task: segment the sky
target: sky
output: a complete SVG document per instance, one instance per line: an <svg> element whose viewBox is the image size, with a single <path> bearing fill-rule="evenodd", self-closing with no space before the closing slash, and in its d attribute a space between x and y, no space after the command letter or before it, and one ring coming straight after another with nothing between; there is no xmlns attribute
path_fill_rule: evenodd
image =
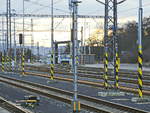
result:
<svg viewBox="0 0 150 113"><path fill-rule="evenodd" d="M35 13L39 14L43 13L50 14L50 10L51 0L25 0L25 13ZM79 4L79 14L92 15L104 15L104 6L100 4L94 0L81 0L82 2L83 3ZM133 17L137 16L138 2L140 0L126 0L124 3L119 5L118 8L118 15L120 18ZM54 0L54 13L57 14L69 14L68 5L68 1L70 0ZM21 13L22 11L22 0L11 0L11 3L12 9L15 9L17 13ZM147 16L149 15L150 5L150 0L143 0L144 11L144 15ZM0 13L5 12L6 8L6 0L1 0L0 3ZM103 1L104 3L104 0L100 0Z"/></svg>
<svg viewBox="0 0 150 113"><path fill-rule="evenodd" d="M118 23L121 24L130 21L137 20L138 16L138 4L139 0L126 0L125 2L119 5L118 6L118 19L119 19ZM25 0L25 13L31 14L29 13L36 14L51 14L51 0ZM104 15L104 6L96 1L97 0L80 0L83 2L79 4L79 14L82 15ZM68 3L69 0L54 0L54 13L55 15L59 15L63 14L64 15L70 15ZM42 42L40 44L40 45L45 46L49 46L50 42L50 32L39 32L41 33L36 33L32 34L37 38L34 40ZM35 26L35 29L49 29L50 27L50 20L44 20L40 19L42 20L34 20L34 24L38 24L36 28ZM11 8L14 9L15 9L16 13L22 13L22 0L11 0ZM143 0L144 16L150 16L150 12L149 14L150 8L150 0ZM88 27L85 31L86 31L86 34L83 36L87 37L90 33L88 32L92 32L92 29L94 29L95 22L92 20L88 20ZM55 37L60 37L55 39L57 40L66 39L70 36L70 33L67 32L63 33L62 32L58 33L54 33ZM6 0L0 0L0 13L2 13L6 12ZM66 23L68 27L69 25L68 20L64 20L58 28L63 30ZM25 20L26 23L30 24L30 20ZM57 25L61 20L55 20ZM81 24L84 21L80 21ZM43 24L41 25L39 26L39 24ZM80 34L79 32L79 36L80 38ZM103 1L104 3L104 0L100 0ZM92 25L89 24L90 22ZM96 20L97 22L99 21L97 20ZM41 39L39 38L42 37ZM117 0L119 1L121 0ZM93 24L93 28L92 26Z"/></svg>

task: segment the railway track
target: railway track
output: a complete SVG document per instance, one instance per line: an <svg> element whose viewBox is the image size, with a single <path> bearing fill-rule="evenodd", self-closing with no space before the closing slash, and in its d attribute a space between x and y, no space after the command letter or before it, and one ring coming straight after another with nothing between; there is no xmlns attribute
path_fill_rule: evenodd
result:
<svg viewBox="0 0 150 113"><path fill-rule="evenodd" d="M105 68L99 68L101 67L97 68L99 67L87 67L80 65L78 67L78 72L80 70L90 72L101 72L102 71L103 73L104 69ZM123 69L119 69L119 72L125 74L137 74L137 70L131 70ZM71 68L71 66L65 65L67 66L63 65L59 65L61 64L57 65L56 63L55 68L60 69L66 69L70 70ZM144 76L145 75L148 75L149 77L150 73L147 71L143 71ZM42 65L41 67L42 67L46 68L50 66L48 65ZM36 65L26 65L26 66L30 67L30 66L34 67ZM113 69L109 68L108 71L109 72L113 71ZM38 67L37 65L36 67Z"/></svg>
<svg viewBox="0 0 150 113"><path fill-rule="evenodd" d="M33 113L25 109L21 108L18 106L17 106L14 104L8 101L3 98L0 98L0 107L1 107L7 110L11 113Z"/></svg>
<svg viewBox="0 0 150 113"><path fill-rule="evenodd" d="M98 82L94 82L83 80L78 80L79 85L80 84L87 85L94 87L99 87L104 88L104 85L102 83ZM130 87L119 86L119 89L123 91L132 93L137 94L138 94L138 90L136 89L134 89ZM44 74L32 72L25 72L25 74L30 75L44 77L49 78L48 74ZM63 81L72 82L73 82L73 79L71 78L60 77L54 76L54 79ZM149 96L150 95L150 91L144 90L143 89L143 94Z"/></svg>
<svg viewBox="0 0 150 113"><path fill-rule="evenodd" d="M129 85L126 87L137 89L136 85L138 84L137 81L137 79L131 78L130 79L130 75L127 75L126 77L123 77L119 75L120 77L119 76L119 81L120 83L129 84L133 84L134 86L132 87ZM94 81L96 78L97 82L99 80L103 80L103 76L102 72L101 74L97 74L81 73L79 70L78 75L80 77L86 78L90 78L92 79L87 81L91 82ZM70 72L66 70L62 69L61 70L59 69L55 69L55 73L58 74L60 74L72 76L73 74ZM47 72L48 74L48 69L46 69L43 67L44 68L35 67L31 68L33 67L28 67L30 68L26 68L27 71L27 69L29 70L43 72ZM145 78L144 80L143 78L143 87L147 89L146 90L150 91L150 86L149 88L150 84L150 80ZM111 83L112 82L114 81L114 77L113 76L109 76L108 79ZM132 76L136 77L135 75L131 75Z"/></svg>
<svg viewBox="0 0 150 113"><path fill-rule="evenodd" d="M73 92L68 91L60 89L53 87L43 85L26 81L17 79L11 77L7 77L2 75L0 77L0 82L1 82L12 85L16 87L17 87L33 92L49 98L51 98L59 100L69 104L71 104L72 100ZM148 111L146 111L139 109L133 108L129 106L127 106L120 104L115 103L101 99L96 98L85 95L79 94L78 96L80 100L81 104L81 108L87 109L93 111L100 113L117 113L121 112L132 113L148 113Z"/></svg>
<svg viewBox="0 0 150 113"><path fill-rule="evenodd" d="M85 76L93 78L97 78L101 75L103 75L103 68L89 68L81 66L78 66L78 73L82 75L85 74L87 74L83 76L87 77ZM124 70L120 70L119 72L119 76L121 77L130 78L137 79L137 74L139 74L135 71ZM42 71L45 72L49 72L49 70L48 66L41 66L43 67L35 66L31 66L27 65L26 69L31 69L29 68L36 70L37 70L37 69ZM58 71L69 72L71 71L71 67L66 66L62 67L64 66L56 66L55 68L56 72ZM150 73L147 72L143 72L143 79L148 80L150 80ZM112 77L113 75L113 70L111 69L109 69L108 73L108 77Z"/></svg>

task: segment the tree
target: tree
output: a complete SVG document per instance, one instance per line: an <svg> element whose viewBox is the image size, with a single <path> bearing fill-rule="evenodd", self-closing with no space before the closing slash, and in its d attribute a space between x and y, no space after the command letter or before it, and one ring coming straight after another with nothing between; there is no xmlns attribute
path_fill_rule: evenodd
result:
<svg viewBox="0 0 150 113"><path fill-rule="evenodd" d="M103 39L103 30L96 30L95 32L91 34L91 35L86 41L87 45L90 46L102 46L103 44L102 45Z"/></svg>
<svg viewBox="0 0 150 113"><path fill-rule="evenodd" d="M137 44L138 35L136 34L138 34L137 29L137 24L134 20L133 22L129 22L123 26L122 30L118 32L119 47L119 51L131 51L135 53L136 52Z"/></svg>

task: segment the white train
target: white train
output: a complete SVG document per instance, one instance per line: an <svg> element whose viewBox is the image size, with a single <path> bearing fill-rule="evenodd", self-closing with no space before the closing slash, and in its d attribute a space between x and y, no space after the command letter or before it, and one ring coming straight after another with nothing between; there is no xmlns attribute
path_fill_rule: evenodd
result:
<svg viewBox="0 0 150 113"><path fill-rule="evenodd" d="M61 64L67 64L65 65L70 64L70 66L72 62L71 55L70 54L61 54L63 55L59 55L58 58L58 63Z"/></svg>

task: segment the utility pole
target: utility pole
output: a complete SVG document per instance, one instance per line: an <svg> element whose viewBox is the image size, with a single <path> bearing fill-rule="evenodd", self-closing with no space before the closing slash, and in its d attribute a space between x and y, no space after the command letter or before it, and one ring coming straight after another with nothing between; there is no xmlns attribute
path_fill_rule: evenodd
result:
<svg viewBox="0 0 150 113"><path fill-rule="evenodd" d="M6 3L7 8L6 6L7 10L6 11L6 19L7 23L6 21L7 25L7 34L6 32L7 36L7 56L8 56L9 42L10 32L9 34L10 30L10 24L9 26L10 20L10 9L11 11L10 6L10 0L7 0Z"/></svg>
<svg viewBox="0 0 150 113"><path fill-rule="evenodd" d="M143 67L142 69L143 63L143 56L142 45L143 31L143 10L142 1L144 0L139 0L138 16L138 92L139 96L138 98L134 97L132 99L133 101L138 103L138 102L142 103L146 102L150 102L150 99L148 97L144 97L143 94L143 88L142 90L143 86Z"/></svg>
<svg viewBox="0 0 150 113"><path fill-rule="evenodd" d="M105 0L105 2L102 2L98 0L95 0L105 6L105 11L104 26L104 85L105 89L108 89L108 66L109 58L109 54L112 54L112 50L113 52L112 47L113 49L112 44L113 38L109 38L109 30L113 28L110 28L114 25L113 16L113 4L114 0Z"/></svg>
<svg viewBox="0 0 150 113"><path fill-rule="evenodd" d="M16 63L17 65L16 61L17 59L16 50L16 27L15 16L14 18L14 64L15 68L13 69L16 69Z"/></svg>
<svg viewBox="0 0 150 113"><path fill-rule="evenodd" d="M73 8L72 17L73 21L72 19L73 25L73 42L72 46L73 45L72 49L74 50L72 50L73 54L72 52L73 57L72 58L73 62L73 66L74 82L74 91L73 106L73 111L75 112L79 112L80 110L80 103L78 99L78 88L77 83L78 79L77 70L78 54L78 31L77 33L78 29L78 16L77 18L78 14L78 3L82 3L80 1L74 0L72 2Z"/></svg>
<svg viewBox="0 0 150 113"><path fill-rule="evenodd" d="M50 79L53 80L54 80L54 69L55 59L55 55L54 42L54 21L53 8L53 0L51 0L51 51L50 64Z"/></svg>
<svg viewBox="0 0 150 113"><path fill-rule="evenodd" d="M117 30L117 26L118 28L117 23L117 0L114 0L113 5L113 22L114 20L113 27L113 51L114 55L113 55L114 57L113 61L114 59L114 74L115 80L114 85L117 90L119 86L118 81L119 83L118 71L119 73L119 68L118 53L118 43Z"/></svg>
<svg viewBox="0 0 150 113"><path fill-rule="evenodd" d="M83 41L84 39L83 43L84 41L83 46L84 46L83 50L83 54L86 55L86 47L85 43L86 31L86 27L87 29L86 24L87 26L86 22L86 18L84 21L84 37ZM83 63L84 63L84 62L83 61Z"/></svg>
<svg viewBox="0 0 150 113"><path fill-rule="evenodd" d="M83 25L81 28L81 52L83 55Z"/></svg>
<svg viewBox="0 0 150 113"><path fill-rule="evenodd" d="M107 90L108 88L108 68L109 56L113 55L113 62L112 66L114 67L114 76L115 80L114 85L115 89L118 89L119 83L118 85L119 79L118 75L119 69L118 52L118 45L117 28L117 5L121 4L122 3L127 0L124 0L118 2L117 0L105 0L105 3L98 0L95 0L98 2L104 5L105 7L105 12L104 33L104 48L105 46L104 55L104 71L105 69L104 76L104 85ZM113 35L112 37L114 38L109 38L109 30L112 30L113 31Z"/></svg>
<svg viewBox="0 0 150 113"><path fill-rule="evenodd" d="M39 47L39 42L37 42L37 54L38 58L37 56L38 63L40 58Z"/></svg>
<svg viewBox="0 0 150 113"><path fill-rule="evenodd" d="M12 55L11 48L11 0L7 0L6 3L7 3L6 7L7 9L6 13L7 11L6 15L7 21L7 60L9 63L9 70L11 71L12 70L11 59ZM10 54L10 58L9 56Z"/></svg>
<svg viewBox="0 0 150 113"><path fill-rule="evenodd" d="M117 6L122 3L126 1L127 0L122 0L118 2L118 0L113 0L113 55L114 59L113 57L114 63L114 78L115 80L114 85L115 89L118 89L119 87L119 74L118 76L119 72L119 60L118 45L118 32L117 34L118 30L118 22L117 24L118 20L117 12L118 14L117 10Z"/></svg>
<svg viewBox="0 0 150 113"><path fill-rule="evenodd" d="M54 20L53 7L53 0L51 0L51 46L53 57L53 62L55 65L55 61L54 54L55 54L54 51Z"/></svg>
<svg viewBox="0 0 150 113"><path fill-rule="evenodd" d="M33 58L32 54L34 53L34 43L33 30L33 19L31 19L31 61L33 64Z"/></svg>
<svg viewBox="0 0 150 113"><path fill-rule="evenodd" d="M5 41L5 37L4 39L5 35L4 29L5 31L4 26L4 17L2 15L2 35L3 47L3 56L5 53L5 47L4 45Z"/></svg>
<svg viewBox="0 0 150 113"><path fill-rule="evenodd" d="M108 21L109 23L109 18L108 13L109 15L108 11L109 3L108 5L108 0L105 0L105 13L104 28L104 48L105 46L104 55L104 71L105 69L104 76L104 85L107 90L108 88L108 40L107 42L108 38L108 32L109 28Z"/></svg>
<svg viewBox="0 0 150 113"><path fill-rule="evenodd" d="M6 29L6 32L4 32L4 36L5 44L4 42L5 52L5 56L8 56L7 55L7 32L6 34L7 30ZM7 57L5 57L5 58L6 58Z"/></svg>
<svg viewBox="0 0 150 113"><path fill-rule="evenodd" d="M8 40L7 44L8 42L7 46L7 50L9 47L11 49L11 0L7 0L7 14L6 12L7 17L6 15L7 21L7 39L8 37L7 42ZM8 46L9 43L10 45Z"/></svg>
<svg viewBox="0 0 150 113"><path fill-rule="evenodd" d="M88 45L88 50L89 54L88 52L89 56L91 53L91 47L92 46ZM89 39L91 35L90 32L91 27L90 26L90 22L89 25Z"/></svg>
<svg viewBox="0 0 150 113"><path fill-rule="evenodd" d="M22 75L26 74L23 72L25 72L24 67L25 63L24 65L25 61L24 51L25 47L24 49L25 44L25 40L24 31L24 9L25 5L24 7L25 3L24 5L25 1L23 0L23 5L22 3L23 7L23 27L22 25L23 29L22 27L23 31L23 36L22 34L23 38L22 36L23 45L22 43L23 47L22 48Z"/></svg>
<svg viewBox="0 0 150 113"><path fill-rule="evenodd" d="M2 53L2 63L1 68L2 66L2 72L4 72L5 68L4 64L5 65L4 63L5 59L5 54L4 41L5 43L4 36L4 19L2 15L2 50L3 48Z"/></svg>
<svg viewBox="0 0 150 113"><path fill-rule="evenodd" d="M81 28L81 48L80 52L81 50L81 56L80 54L81 61L80 59L81 63L82 64L83 64L84 56L83 57L84 52L83 43L83 25Z"/></svg>
<svg viewBox="0 0 150 113"><path fill-rule="evenodd" d="M142 0L139 0L139 10L138 25L138 89L139 97L142 98L143 97L142 86L143 83L142 78L143 80L142 67L143 58L142 49L142 35L143 31L142 30L142 26L143 12L142 4Z"/></svg>
<svg viewBox="0 0 150 113"><path fill-rule="evenodd" d="M11 36L11 0L9 0L9 32L10 44L10 58L12 56L11 51L12 46L12 42L11 39L12 41Z"/></svg>

